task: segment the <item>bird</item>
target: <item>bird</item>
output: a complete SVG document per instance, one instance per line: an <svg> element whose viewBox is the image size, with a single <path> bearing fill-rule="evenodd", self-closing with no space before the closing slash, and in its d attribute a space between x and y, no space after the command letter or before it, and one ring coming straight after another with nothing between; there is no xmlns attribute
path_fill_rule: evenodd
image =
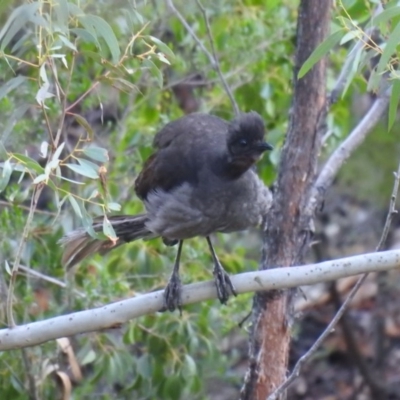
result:
<svg viewBox="0 0 400 400"><path fill-rule="evenodd" d="M176 256L171 275L164 291L164 303L163 310L173 311L182 307L182 286L179 274L180 259L184 240L195 237L204 237L208 244L214 266L213 273L218 297L221 303L225 305L231 295L237 294L228 274L224 269L214 249L210 236L216 232L227 233L244 230L261 224L273 201L271 192L258 175L254 167L265 151L274 149L264 140L265 128L263 120L257 112L251 111L246 113L240 113L229 122L211 114L201 113L189 114L166 124L155 136L153 143L155 151L145 162L141 171L135 180L134 189L137 196L144 204L146 212L138 215L119 215L108 217L117 237L117 241L91 234L81 227L65 235L60 241L64 248L62 262L69 268L78 263L91 254L98 253L103 254L124 244L139 239L150 239L161 237L166 245L178 245ZM103 232L103 222L99 220L93 223L92 232L99 233Z"/></svg>

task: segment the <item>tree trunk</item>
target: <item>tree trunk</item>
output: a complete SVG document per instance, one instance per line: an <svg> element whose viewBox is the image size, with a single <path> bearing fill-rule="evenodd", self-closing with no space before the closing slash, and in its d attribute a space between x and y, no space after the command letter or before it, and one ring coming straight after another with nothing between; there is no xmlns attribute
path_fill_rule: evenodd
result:
<svg viewBox="0 0 400 400"><path fill-rule="evenodd" d="M306 76L298 81L297 76L299 69L312 52L326 37L330 22L331 1L311 0L302 0L299 7L297 30L297 40L294 71L294 92L287 135L282 151L273 205L267 217L261 269L301 264L310 242L312 217L309 213L307 205L316 174L318 157L321 145L321 138L326 115L326 60L319 61ZM290 339L290 298L289 293L282 291L255 294L253 305L253 323L249 349L249 365L241 395L241 400L265 400L285 379L287 370Z"/></svg>

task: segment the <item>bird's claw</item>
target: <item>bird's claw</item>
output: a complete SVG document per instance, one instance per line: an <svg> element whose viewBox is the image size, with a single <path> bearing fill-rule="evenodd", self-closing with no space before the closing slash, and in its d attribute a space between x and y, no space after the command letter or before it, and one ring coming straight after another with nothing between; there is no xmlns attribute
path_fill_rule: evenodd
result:
<svg viewBox="0 0 400 400"><path fill-rule="evenodd" d="M182 291L182 285L178 274L173 273L164 291L164 305L162 311L167 310L171 312L178 308L181 315L182 313L182 297L181 299Z"/></svg>
<svg viewBox="0 0 400 400"><path fill-rule="evenodd" d="M213 271L217 292L218 298L222 304L226 304L231 294L235 296L237 295L236 289L233 285L229 276L220 263L216 264Z"/></svg>

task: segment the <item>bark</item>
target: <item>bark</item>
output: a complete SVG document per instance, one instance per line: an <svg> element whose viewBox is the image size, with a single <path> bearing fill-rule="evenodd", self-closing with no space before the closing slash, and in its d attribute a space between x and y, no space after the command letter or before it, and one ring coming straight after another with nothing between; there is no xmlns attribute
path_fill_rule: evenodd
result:
<svg viewBox="0 0 400 400"><path fill-rule="evenodd" d="M287 135L282 151L273 207L267 216L261 269L301 264L310 241L312 217L307 206L311 193L311 189L316 177L317 161L321 145L321 138L326 115L326 60L319 61L306 76L297 81L298 71L310 54L326 37L330 21L331 1L309 0L302 0L299 7L294 74L294 92ZM288 292L282 291L255 294L253 305L253 322L249 348L249 365L241 395L241 400L265 400L285 379L287 370L290 339L290 297Z"/></svg>

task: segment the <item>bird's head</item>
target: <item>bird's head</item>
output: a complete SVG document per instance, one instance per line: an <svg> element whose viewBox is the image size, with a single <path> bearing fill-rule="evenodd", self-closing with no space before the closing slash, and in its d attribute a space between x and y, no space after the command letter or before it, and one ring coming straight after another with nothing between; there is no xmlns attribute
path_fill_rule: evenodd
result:
<svg viewBox="0 0 400 400"><path fill-rule="evenodd" d="M227 144L229 155L228 160L232 168L243 173L258 161L266 150L273 150L272 146L264 140L265 130L264 124L262 118L258 113L251 111L251 112L241 114L230 123L228 133Z"/></svg>

